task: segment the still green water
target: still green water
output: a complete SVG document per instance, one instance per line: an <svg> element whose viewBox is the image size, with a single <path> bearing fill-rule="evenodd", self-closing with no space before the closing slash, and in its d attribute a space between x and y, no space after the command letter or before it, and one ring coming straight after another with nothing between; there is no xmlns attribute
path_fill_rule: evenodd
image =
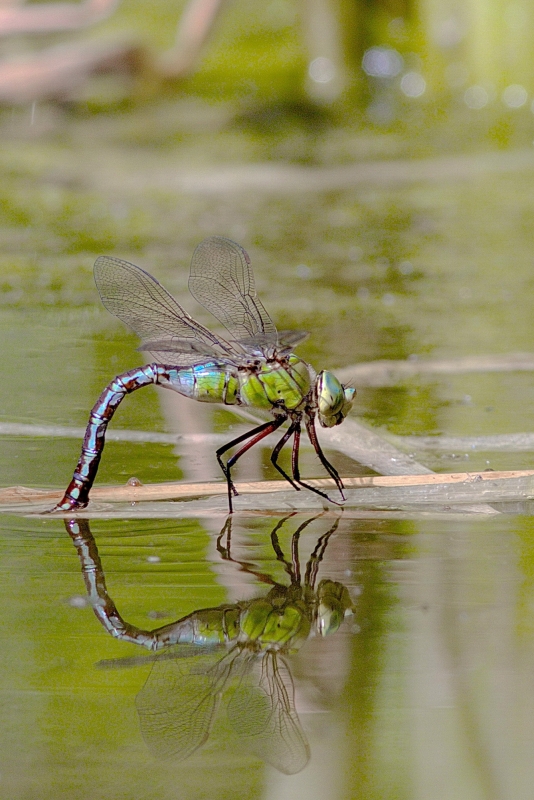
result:
<svg viewBox="0 0 534 800"><path fill-rule="evenodd" d="M355 612L332 637L310 639L290 661L300 719L311 748L311 763L298 775L286 777L249 755L229 729L222 712L205 747L183 763L153 760L141 737L134 702L152 667L142 663L120 669L97 669L98 661L140 654L135 645L115 641L102 630L89 607L83 605L84 590L75 551L60 521L33 522L9 517L2 520L2 796L16 798L68 798L281 797L298 795L315 798L529 797L531 782L533 623L533 530L530 521L511 517L483 522L342 521L322 560L321 575L344 582L353 597ZM150 629L198 608L267 593L255 579L219 558L214 547L217 522L170 521L93 523L109 591L125 620ZM269 532L276 523L243 518L233 528L234 555L284 583L281 566L269 548ZM307 556L330 525L325 519L313 522L300 541L301 553ZM290 520L280 537L286 549L297 522Z"/></svg>
<svg viewBox="0 0 534 800"><path fill-rule="evenodd" d="M142 362L135 340L100 307L91 274L94 257L110 252L149 268L200 321L211 324L186 291L189 259L195 245L206 236L220 233L241 242L251 255L261 297L281 329L295 327L313 331L298 353L319 368L334 368L372 359L507 353L532 350L534 192L531 170L486 169L477 175L457 173L400 182L368 181L326 190L288 191L283 173L280 191L236 183L234 164L294 162L299 151L310 168L348 164L349 160L429 155L420 142L323 124L319 135L299 121L270 136L236 117L230 108L180 102L108 116L38 107L31 130L21 111L2 117L0 242L1 423L83 426L98 394L114 375ZM533 774L534 552L531 518L503 514L487 520L431 518L342 520L321 564L321 575L348 585L356 611L332 637L310 639L291 661L298 713L313 753L308 767L288 778L247 753L220 723L202 750L183 763L154 760L141 737L134 703L151 666L98 670L98 661L136 655L136 646L111 639L82 601L84 587L76 554L61 520L0 518L1 671L0 796L14 800L121 798L284 797L426 800L530 798ZM260 581L220 558L214 546L221 520L91 521L111 595L125 619L144 628L157 627L197 609L267 593ZM534 387L530 373L486 373L411 380L391 389L361 389L353 413L396 434L484 435L532 430ZM212 449L108 442L97 482L124 482L133 474L143 482L219 477ZM0 485L65 487L81 446L75 438L0 436ZM150 388L125 400L112 426L145 431L228 431L237 421L228 412L173 404ZM234 538L238 557L282 581L284 573L270 546L269 535L278 518L237 517ZM531 467L530 453L427 454L425 464L438 470ZM273 478L267 450L248 455L240 475ZM302 539L303 562L331 523L317 519ZM328 454L344 475L365 471L345 457ZM322 475L313 456L304 453L302 475ZM290 521L283 540L286 552L296 523ZM220 165L229 169L221 183Z"/></svg>

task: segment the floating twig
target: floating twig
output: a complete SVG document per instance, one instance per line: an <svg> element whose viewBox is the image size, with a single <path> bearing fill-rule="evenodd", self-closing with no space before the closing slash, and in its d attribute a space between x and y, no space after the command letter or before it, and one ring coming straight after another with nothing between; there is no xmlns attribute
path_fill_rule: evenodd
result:
<svg viewBox="0 0 534 800"><path fill-rule="evenodd" d="M447 485L464 485L489 483L527 478L534 478L534 470L517 470L511 471L470 472L437 474L438 473L394 476L368 476L343 478L343 483L348 490L371 488L393 488L426 487L429 491L432 487ZM227 490L226 483L165 483L144 485L131 478L127 484L119 486L93 487L90 500L97 502L135 502L182 499L220 495L225 497ZM18 486L0 489L0 510L6 506L40 504L57 501L62 495L62 491L37 489ZM287 484L283 481L237 482L236 487L240 495L245 495L287 492ZM307 481L313 486L326 490L330 490L336 487L332 479L318 479ZM68 512L72 516L77 516L72 512Z"/></svg>

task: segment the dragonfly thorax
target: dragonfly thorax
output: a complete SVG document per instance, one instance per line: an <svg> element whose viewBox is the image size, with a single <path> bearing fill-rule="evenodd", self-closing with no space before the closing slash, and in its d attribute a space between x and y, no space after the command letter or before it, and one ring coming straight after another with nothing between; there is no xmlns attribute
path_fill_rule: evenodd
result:
<svg viewBox="0 0 534 800"><path fill-rule="evenodd" d="M276 407L291 411L297 410L307 400L316 376L313 368L293 353L288 356L257 359L239 370L239 395L242 403L250 406L270 409Z"/></svg>

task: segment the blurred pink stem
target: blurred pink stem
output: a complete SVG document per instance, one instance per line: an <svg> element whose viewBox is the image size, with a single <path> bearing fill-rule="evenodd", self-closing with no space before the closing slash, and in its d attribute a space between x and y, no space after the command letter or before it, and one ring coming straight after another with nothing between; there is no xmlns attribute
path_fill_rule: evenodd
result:
<svg viewBox="0 0 534 800"><path fill-rule="evenodd" d="M174 47L165 53L159 61L158 67L165 76L171 78L179 78L188 74L193 70L208 39L214 27L217 17L223 6L225 0L190 0L179 22Z"/></svg>
<svg viewBox="0 0 534 800"><path fill-rule="evenodd" d="M0 63L0 102L17 103L24 103L50 99L68 99L81 89L90 76L96 72L113 71L134 72L139 71L143 56L142 51L134 45L126 43L76 43L59 46L34 55L21 57Z"/></svg>
<svg viewBox="0 0 534 800"><path fill-rule="evenodd" d="M78 29L98 22L110 15L121 0L87 0L81 4L67 3L54 3L21 7L0 7L0 35L6 35L53 32Z"/></svg>

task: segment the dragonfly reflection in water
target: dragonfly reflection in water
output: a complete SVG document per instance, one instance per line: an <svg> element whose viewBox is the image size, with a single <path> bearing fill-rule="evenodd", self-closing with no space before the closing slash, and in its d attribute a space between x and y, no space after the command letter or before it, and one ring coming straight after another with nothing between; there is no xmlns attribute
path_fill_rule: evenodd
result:
<svg viewBox="0 0 534 800"><path fill-rule="evenodd" d="M213 236L203 241L193 253L188 287L193 296L222 323L231 335L230 341L217 336L192 318L154 278L140 268L116 258L99 257L94 266L95 281L105 307L134 330L143 342L139 349L150 352L156 362L119 375L106 387L91 412L84 439L81 455L70 484L55 511L66 511L87 506L103 449L107 425L126 394L153 383L199 401L252 407L270 411L274 418L221 447L215 455L227 481L229 508L232 512L232 496L237 494L231 478L231 468L246 451L288 421L289 427L273 450L271 460L278 472L296 489L304 487L328 499L325 493L301 480L299 468L299 449L302 420L317 455L343 496L343 484L336 469L328 462L320 447L315 428L315 417L324 428L341 424L352 407L355 389L343 386L329 370L318 373L291 351L308 335L300 330L279 332L257 296L249 257L241 246L223 237ZM293 436L291 476L278 464L279 452ZM224 464L221 457L231 448L245 442Z"/></svg>
<svg viewBox="0 0 534 800"><path fill-rule="evenodd" d="M65 524L79 554L86 586L95 614L109 633L117 638L161 652L136 700L142 734L154 756L179 760L187 758L208 740L221 701L225 703L228 720L247 750L286 774L293 774L305 768L310 756L309 745L295 708L294 687L287 656L298 651L305 641L317 632L325 637L337 631L346 616L354 612L348 588L338 582L323 578L316 587L318 570L330 538L337 528L338 520L318 539L302 578L299 560L299 536L314 518L304 521L292 536L292 560L286 559L279 543L278 534L288 517L277 524L271 534L271 542L277 558L284 566L290 580L287 586L231 556L231 520L227 521L218 539L217 545L220 555L272 587L267 595L255 599L198 610L174 622L151 631L142 630L124 621L107 592L102 565L87 520L70 520ZM144 660L127 658L100 662L100 666L130 666Z"/></svg>

